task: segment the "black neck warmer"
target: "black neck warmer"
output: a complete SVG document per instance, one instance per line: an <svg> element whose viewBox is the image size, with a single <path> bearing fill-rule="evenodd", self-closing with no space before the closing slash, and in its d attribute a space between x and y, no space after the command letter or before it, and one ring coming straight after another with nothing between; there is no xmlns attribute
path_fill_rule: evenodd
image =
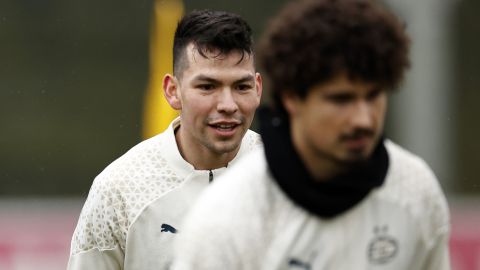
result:
<svg viewBox="0 0 480 270"><path fill-rule="evenodd" d="M291 139L288 120L284 117L275 114L267 108L261 108L258 113L260 117L260 133L264 144L266 157L269 168L276 182L291 200L305 209L323 218L331 218L344 212L354 206L367 196L372 189L383 184L389 165L388 155L382 139L376 147L370 159L361 165L353 168L346 173L325 181L315 181L307 170L303 162L294 148Z"/></svg>

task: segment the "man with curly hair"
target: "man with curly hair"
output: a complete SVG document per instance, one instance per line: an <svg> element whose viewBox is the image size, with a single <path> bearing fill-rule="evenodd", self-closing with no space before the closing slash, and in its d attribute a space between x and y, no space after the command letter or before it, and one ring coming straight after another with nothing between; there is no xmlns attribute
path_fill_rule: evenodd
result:
<svg viewBox="0 0 480 270"><path fill-rule="evenodd" d="M264 144L263 148L251 153L234 166L200 198L187 219L175 253L175 270L196 269L349 269L433 270L450 269L448 246L449 230L449 215L446 201L435 175L423 160L383 136L388 92L398 86L409 63L408 57L409 43L404 27L394 15L376 2L365 0L304 0L290 2L271 22L259 47L259 58L270 84L272 106L260 111L260 131Z"/></svg>

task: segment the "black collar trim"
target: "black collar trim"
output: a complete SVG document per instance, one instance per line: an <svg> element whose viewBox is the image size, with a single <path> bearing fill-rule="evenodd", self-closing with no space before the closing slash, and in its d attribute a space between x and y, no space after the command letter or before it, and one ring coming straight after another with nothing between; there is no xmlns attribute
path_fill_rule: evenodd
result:
<svg viewBox="0 0 480 270"><path fill-rule="evenodd" d="M291 142L289 126L285 116L276 115L270 110L266 108L261 108L258 113L260 117L260 132L264 144L266 159L270 170L276 182L291 200L307 210L323 218L331 218L348 210L357 204L368 195L371 190L382 185L386 176L389 165L388 154L382 139L375 149L371 159L361 166L327 181L319 182L313 179L295 150Z"/></svg>

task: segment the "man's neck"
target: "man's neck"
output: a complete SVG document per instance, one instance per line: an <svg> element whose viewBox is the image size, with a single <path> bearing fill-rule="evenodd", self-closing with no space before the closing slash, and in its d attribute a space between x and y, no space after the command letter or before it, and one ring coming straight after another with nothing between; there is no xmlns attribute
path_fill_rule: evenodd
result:
<svg viewBox="0 0 480 270"><path fill-rule="evenodd" d="M311 146L305 144L305 140L298 134L295 134L295 130L290 129L291 134L292 144L295 150L307 169L314 180L319 181L327 181L335 177L340 174L344 173L348 168L338 162L327 156L320 153L314 151Z"/></svg>
<svg viewBox="0 0 480 270"><path fill-rule="evenodd" d="M296 148L296 150L299 154L300 157L303 161L307 169L310 173L313 178L317 181L327 181L346 171L348 169L344 166L341 166L336 162L325 157L319 157L311 153L311 151L302 151Z"/></svg>

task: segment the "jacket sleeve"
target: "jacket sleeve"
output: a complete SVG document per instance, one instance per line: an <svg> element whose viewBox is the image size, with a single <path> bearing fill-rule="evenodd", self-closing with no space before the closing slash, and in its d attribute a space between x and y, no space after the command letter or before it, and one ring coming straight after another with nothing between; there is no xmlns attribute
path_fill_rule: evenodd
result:
<svg viewBox="0 0 480 270"><path fill-rule="evenodd" d="M123 269L123 253L119 247L117 247L111 250L104 250L92 249L88 251L84 252L77 253L70 256L67 269L70 270L85 270L89 269L104 270L116 270Z"/></svg>
<svg viewBox="0 0 480 270"><path fill-rule="evenodd" d="M74 233L72 238L70 254L67 270L89 270L93 269L100 270L118 270L123 269L124 253L124 242L125 237L121 225L122 217L122 208L114 204L112 198L114 196L120 196L110 184L103 179L100 174L93 183L86 201L83 207Z"/></svg>
<svg viewBox="0 0 480 270"><path fill-rule="evenodd" d="M426 239L427 252L423 269L430 270L451 270L449 247L450 227L450 216L448 204L444 194L443 193L437 179L431 171L429 170L433 185L429 189L430 191L426 201L428 201L427 205L428 211L425 217L429 218L424 223L430 225Z"/></svg>
<svg viewBox="0 0 480 270"><path fill-rule="evenodd" d="M442 233L437 239L434 244L430 250L428 255L424 267L421 269L430 270L450 270L451 268L449 252L448 244L449 240L449 233Z"/></svg>

